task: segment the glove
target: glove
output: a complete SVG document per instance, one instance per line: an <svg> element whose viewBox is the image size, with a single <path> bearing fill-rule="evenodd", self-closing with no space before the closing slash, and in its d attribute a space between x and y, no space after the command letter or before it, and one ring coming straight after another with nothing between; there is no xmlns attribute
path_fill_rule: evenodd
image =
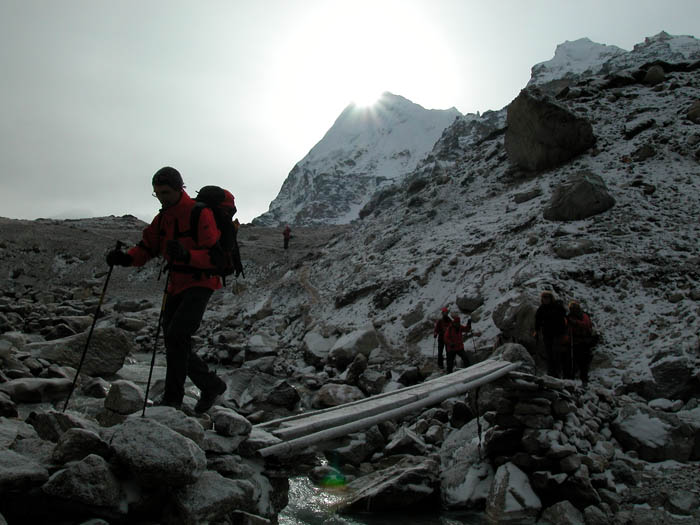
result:
<svg viewBox="0 0 700 525"><path fill-rule="evenodd" d="M190 259L190 252L186 249L176 240L168 240L166 246L166 251L169 256L172 260L181 262L185 263L189 263Z"/></svg>
<svg viewBox="0 0 700 525"><path fill-rule="evenodd" d="M127 253L123 252L118 249L114 249L108 253L106 257L106 261L109 266L131 266L133 262L133 257Z"/></svg>

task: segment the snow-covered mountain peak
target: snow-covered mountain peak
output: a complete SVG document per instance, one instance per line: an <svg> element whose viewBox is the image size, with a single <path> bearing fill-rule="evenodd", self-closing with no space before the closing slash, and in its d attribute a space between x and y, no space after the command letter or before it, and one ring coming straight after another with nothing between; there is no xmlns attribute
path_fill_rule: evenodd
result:
<svg viewBox="0 0 700 525"><path fill-rule="evenodd" d="M528 86L541 84L551 81L587 73L594 74L600 71L603 65L613 57L627 53L624 49L615 46L595 43L588 38L581 38L574 41L567 41L557 46L554 57L548 61L537 64L532 68L532 74Z"/></svg>
<svg viewBox="0 0 700 525"><path fill-rule="evenodd" d="M360 210L376 190L409 174L429 152L442 133L460 114L455 108L444 110L429 110L400 96L385 92L374 105L367 107L351 104L345 108L325 135L291 171L268 212L255 219L255 224L268 225L287 223L302 225L317 224L344 224L356 219Z"/></svg>
<svg viewBox="0 0 700 525"><path fill-rule="evenodd" d="M573 41L567 41L558 45L553 58L532 67L532 72L528 87L546 84L557 80L572 79L607 73L612 73L632 68L639 68L652 61L662 61L670 63L693 62L700 59L700 40L690 36L673 36L663 31L654 36L645 38L644 42L635 45L632 51L627 51L616 46L596 43L587 38L583 38Z"/></svg>

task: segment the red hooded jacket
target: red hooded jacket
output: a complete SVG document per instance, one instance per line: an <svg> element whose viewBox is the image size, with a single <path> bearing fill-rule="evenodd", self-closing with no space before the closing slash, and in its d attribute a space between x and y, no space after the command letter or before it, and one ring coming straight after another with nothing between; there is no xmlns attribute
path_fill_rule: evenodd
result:
<svg viewBox="0 0 700 525"><path fill-rule="evenodd" d="M213 269L208 249L216 243L220 236L213 214L210 209L203 209L199 219L198 228L198 245L195 245L193 238L188 232L190 225L190 217L195 201L183 190L179 201L171 207L161 211L143 231L141 242L127 252L133 257L133 266L142 266L150 259L162 254L169 263L173 263L166 252L166 245L169 240L178 240L185 249L189 250L190 260L186 266L196 269ZM174 270L171 273L167 291L172 295L177 294L190 287L203 287L215 290L222 287L219 276L205 273L199 274L195 272L182 272Z"/></svg>

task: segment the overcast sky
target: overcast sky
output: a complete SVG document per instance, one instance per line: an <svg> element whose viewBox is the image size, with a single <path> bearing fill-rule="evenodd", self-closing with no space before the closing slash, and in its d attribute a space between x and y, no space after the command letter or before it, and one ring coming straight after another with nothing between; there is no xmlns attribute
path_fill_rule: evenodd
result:
<svg viewBox="0 0 700 525"><path fill-rule="evenodd" d="M551 0L366 0L220 0L0 0L0 216L15 218L57 217L62 218L132 214L149 221L159 209L150 185L152 173L168 164L180 170L190 193L209 183L225 186L236 195L240 221L247 222L267 210L290 170L321 138L350 101L362 102L388 90L432 110L455 107L462 113L500 109L509 103L528 82L532 65L552 58L557 44L582 37L628 49L663 30L674 35L698 35L700 27L700 0Z"/></svg>

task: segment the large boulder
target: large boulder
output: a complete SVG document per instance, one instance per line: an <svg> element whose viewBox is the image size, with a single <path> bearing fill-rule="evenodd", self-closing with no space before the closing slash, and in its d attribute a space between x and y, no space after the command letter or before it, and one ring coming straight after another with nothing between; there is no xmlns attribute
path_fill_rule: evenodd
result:
<svg viewBox="0 0 700 525"><path fill-rule="evenodd" d="M5 493L12 490L23 490L39 486L45 482L49 477L47 469L31 459L11 450L0 450L0 493L5 497Z"/></svg>
<svg viewBox="0 0 700 525"><path fill-rule="evenodd" d="M194 483L206 468L206 454L191 440L155 421L144 418L132 418L117 427L110 440L110 446L114 451L119 462L127 467L138 481L147 486L179 486Z"/></svg>
<svg viewBox="0 0 700 525"><path fill-rule="evenodd" d="M228 522L229 516L235 511L251 511L255 509L254 488L250 481L238 479L237 480L229 479L216 472L207 471L200 476L195 483L176 489L173 503L175 516L178 516L182 524L223 523Z"/></svg>
<svg viewBox="0 0 700 525"><path fill-rule="evenodd" d="M68 395L71 389L72 381L64 378L39 378L31 377L15 379L0 384L0 391L8 395L14 403L36 403L54 401L65 399Z"/></svg>
<svg viewBox="0 0 700 525"><path fill-rule="evenodd" d="M539 171L558 166L591 147L596 142L590 122L575 115L563 107L552 102L535 90L523 90L515 100L507 107L507 128L505 136L505 146L508 157L511 163L527 171Z"/></svg>
<svg viewBox="0 0 700 525"><path fill-rule="evenodd" d="M347 485L348 496L339 512L345 513L356 512L385 512L389 511L400 512L420 511L427 512L439 509L439 493L438 464L434 459L406 456L394 465L361 477Z"/></svg>
<svg viewBox="0 0 700 525"><path fill-rule="evenodd" d="M534 491L526 474L511 462L502 465L497 469L486 504L486 518L489 523L499 524L516 524L535 523L542 506L541 500Z"/></svg>
<svg viewBox="0 0 700 525"><path fill-rule="evenodd" d="M355 358L357 354L361 353L369 358L371 352L379 346L379 340L374 327L370 326L365 328L356 330L343 336L338 339L329 352L328 357L328 364L340 370L344 370Z"/></svg>
<svg viewBox="0 0 700 525"><path fill-rule="evenodd" d="M58 471L51 476L42 489L47 494L58 497L65 501L109 509L116 513L120 502L120 483L105 459L97 455L92 454L79 461L73 462L64 469Z"/></svg>
<svg viewBox="0 0 700 525"><path fill-rule="evenodd" d="M260 410L266 410L270 412L276 412L281 409L292 411L300 399L298 391L287 381L251 368L234 369L221 377L227 384L227 390L224 395L227 401L235 403L239 411L245 414Z"/></svg>
<svg viewBox="0 0 700 525"><path fill-rule="evenodd" d="M312 405L316 408L321 408L332 407L360 400L365 398L364 393L358 388L352 385L328 383L323 385L313 398Z"/></svg>
<svg viewBox="0 0 700 525"><path fill-rule="evenodd" d="M556 187L551 198L544 211L543 215L545 219L553 221L570 221L584 219L604 212L615 206L615 199L608 193L606 185L601 177L588 171L580 171L572 176L564 183Z"/></svg>
<svg viewBox="0 0 700 525"><path fill-rule="evenodd" d="M123 330L111 327L95 328L90 340L90 344L85 353L85 358L81 369L81 373L92 376L102 376L114 374L122 368L126 356L134 349L131 337ZM71 336L46 342L36 342L25 345L24 350L30 351L33 357L44 359L50 362L77 368L85 350L88 332L85 332Z"/></svg>
<svg viewBox="0 0 700 525"><path fill-rule="evenodd" d="M306 334L302 342L302 346L304 351L304 357L306 362L316 367L322 367L326 361L330 350L338 339L335 337L324 337L324 335L315 331L313 331Z"/></svg>
<svg viewBox="0 0 700 525"><path fill-rule="evenodd" d="M521 294L508 297L495 308L492 315L492 319L497 328L499 328L505 339L520 343L531 351L535 351L536 343L532 333L535 323L535 316L538 306L538 302L536 297L522 292Z"/></svg>
<svg viewBox="0 0 700 525"><path fill-rule="evenodd" d="M691 106L688 110L686 116L689 120L697 124L700 124L700 100L696 100Z"/></svg>
<svg viewBox="0 0 700 525"><path fill-rule="evenodd" d="M674 414L654 410L645 404L632 404L622 407L617 417L611 424L613 435L622 445L626 449L636 450L642 460L655 462L668 460L687 461L692 457L695 441L695 429L687 423Z"/></svg>

